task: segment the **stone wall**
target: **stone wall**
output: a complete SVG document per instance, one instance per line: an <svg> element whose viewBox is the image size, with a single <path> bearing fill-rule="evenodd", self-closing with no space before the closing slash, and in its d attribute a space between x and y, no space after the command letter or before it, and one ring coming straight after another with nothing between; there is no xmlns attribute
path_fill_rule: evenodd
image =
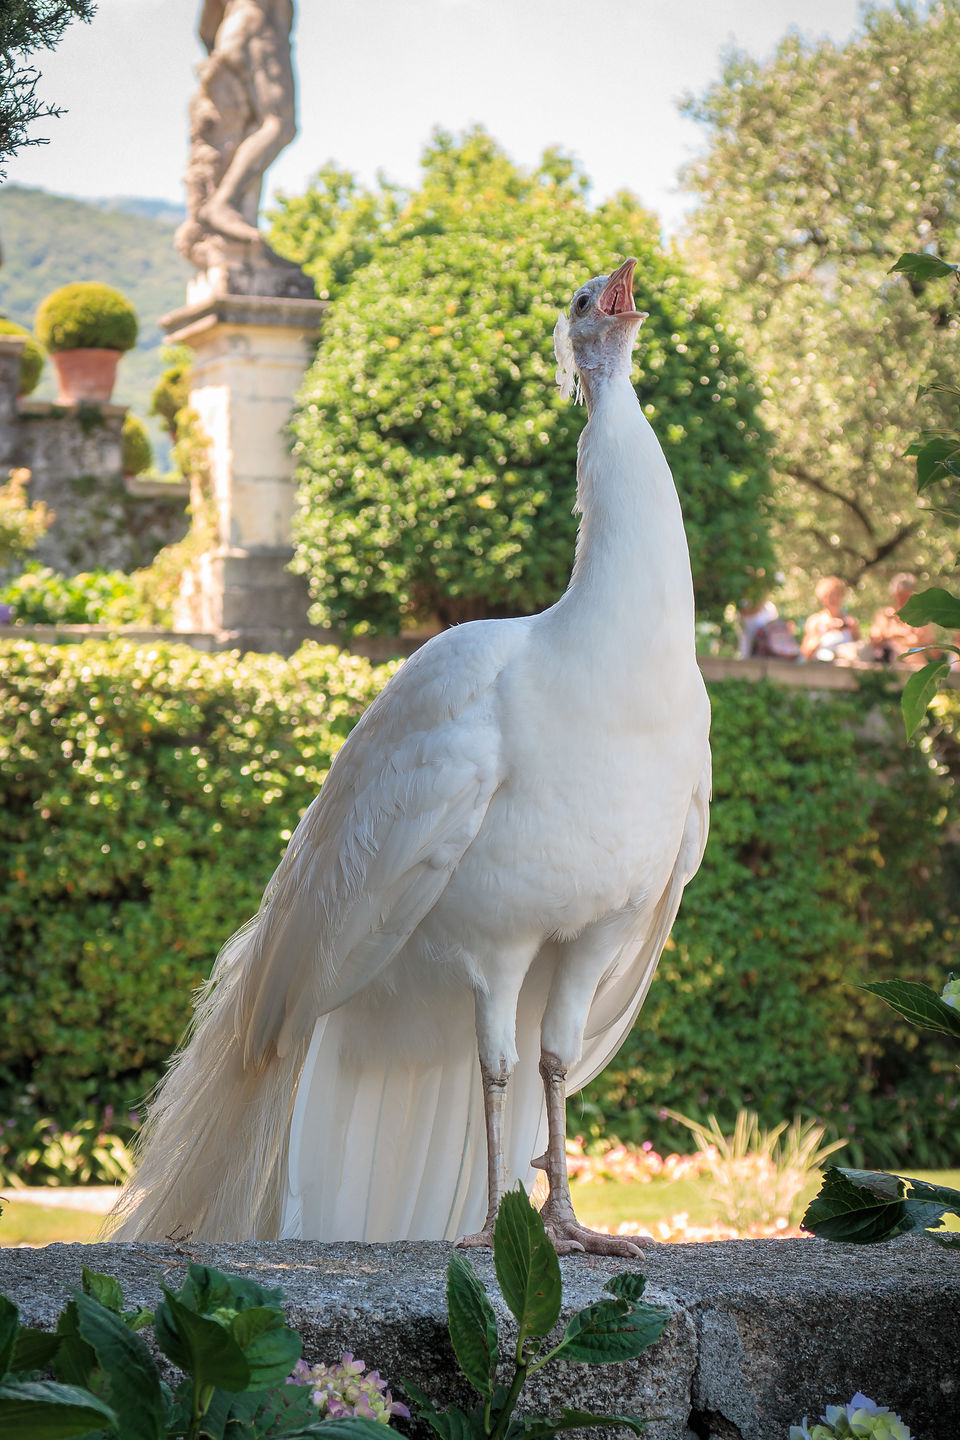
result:
<svg viewBox="0 0 960 1440"><path fill-rule="evenodd" d="M22 340L0 335L0 479L12 468L25 468L32 472L27 492L31 502L43 501L55 514L54 524L28 557L67 575L93 569L134 569L149 563L160 548L182 538L188 529L186 484L145 484L122 475L122 428L126 408L110 404L65 406L16 398Z"/></svg>
<svg viewBox="0 0 960 1440"><path fill-rule="evenodd" d="M960 1375L960 1268L956 1255L920 1237L906 1237L884 1246L847 1246L813 1239L737 1241L698 1245L648 1245L644 1261L626 1262L585 1255L563 1257L564 1317L602 1297L606 1279L628 1268L648 1276L647 1299L667 1307L671 1318L663 1337L635 1362L590 1367L574 1364L546 1366L528 1387L525 1408L550 1416L563 1406L602 1413L638 1414L651 1420L648 1440L786 1440L790 1424L818 1417L826 1404L845 1404L859 1390L897 1411L922 1440L957 1440L957 1380ZM446 1329L445 1271L452 1247L441 1243L409 1242L375 1245L287 1242L213 1245L188 1241L181 1243L135 1243L0 1250L0 1290L20 1307L22 1323L49 1327L80 1279L82 1264L120 1279L129 1305L156 1306L160 1279L177 1289L191 1260L251 1277L262 1285L283 1287L290 1322L301 1334L307 1360L335 1361L348 1349L382 1372L397 1394L400 1381L408 1377L442 1407L476 1401L457 1371ZM490 1254L473 1251L470 1256L497 1312L504 1343L513 1323L499 1298ZM620 1430L582 1433L626 1435Z"/></svg>

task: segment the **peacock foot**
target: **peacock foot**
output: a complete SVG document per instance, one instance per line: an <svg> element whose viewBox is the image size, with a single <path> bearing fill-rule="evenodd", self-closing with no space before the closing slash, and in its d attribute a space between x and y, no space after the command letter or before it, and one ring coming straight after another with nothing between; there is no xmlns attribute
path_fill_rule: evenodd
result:
<svg viewBox="0 0 960 1440"><path fill-rule="evenodd" d="M571 1206L553 1203L549 1198L540 1212L547 1235L560 1255L578 1252L586 1252L592 1254L619 1256L634 1259L643 1259L643 1253L639 1246L626 1237L603 1234L589 1229L578 1221Z"/></svg>
<svg viewBox="0 0 960 1440"><path fill-rule="evenodd" d="M487 1218L481 1230L475 1233L462 1236L455 1242L455 1248L485 1248L492 1249L494 1244L494 1219Z"/></svg>

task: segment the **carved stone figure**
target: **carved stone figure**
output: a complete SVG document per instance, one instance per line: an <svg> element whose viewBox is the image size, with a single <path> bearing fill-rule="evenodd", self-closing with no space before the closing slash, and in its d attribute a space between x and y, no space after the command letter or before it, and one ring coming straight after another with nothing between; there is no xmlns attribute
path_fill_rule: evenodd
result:
<svg viewBox="0 0 960 1440"><path fill-rule="evenodd" d="M176 234L177 249L202 272L197 282L206 292L313 296L313 287L297 266L276 255L261 237L257 222L264 171L296 135L295 88L290 39L294 13L293 0L204 0L198 34L209 54L199 67L199 86L190 105L191 149L186 172L187 218Z"/></svg>

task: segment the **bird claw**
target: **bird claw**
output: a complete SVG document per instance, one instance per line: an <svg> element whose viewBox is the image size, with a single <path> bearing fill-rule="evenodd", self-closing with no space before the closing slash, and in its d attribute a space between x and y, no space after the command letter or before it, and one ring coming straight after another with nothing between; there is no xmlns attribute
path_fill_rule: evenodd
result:
<svg viewBox="0 0 960 1440"><path fill-rule="evenodd" d="M584 1252L592 1254L617 1256L633 1259L643 1259L643 1251L627 1237L602 1234L580 1224L573 1212L551 1211L549 1200L540 1212L547 1234L558 1254Z"/></svg>
<svg viewBox="0 0 960 1440"><path fill-rule="evenodd" d="M479 1232L462 1236L455 1242L455 1248L461 1249L472 1248L493 1248L494 1238L493 1223L488 1221Z"/></svg>

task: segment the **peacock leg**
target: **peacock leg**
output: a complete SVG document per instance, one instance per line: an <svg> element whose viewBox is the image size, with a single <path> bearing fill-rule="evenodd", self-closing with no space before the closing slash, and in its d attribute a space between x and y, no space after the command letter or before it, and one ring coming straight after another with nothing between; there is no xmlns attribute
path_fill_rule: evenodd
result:
<svg viewBox="0 0 960 1440"><path fill-rule="evenodd" d="M458 1247L492 1247L496 1215L506 1187L503 1147L503 1121L509 1073L505 1067L495 1073L481 1061L481 1065L487 1149L488 1207L484 1224L479 1232L461 1237L456 1243Z"/></svg>
<svg viewBox="0 0 960 1440"><path fill-rule="evenodd" d="M531 1163L546 1171L550 1193L540 1212L548 1235L560 1255L576 1251L642 1258L642 1250L626 1238L600 1234L580 1224L575 1214L570 1193L566 1163L566 1068L555 1054L542 1049L539 1068L544 1085L548 1123L548 1145L545 1153Z"/></svg>

